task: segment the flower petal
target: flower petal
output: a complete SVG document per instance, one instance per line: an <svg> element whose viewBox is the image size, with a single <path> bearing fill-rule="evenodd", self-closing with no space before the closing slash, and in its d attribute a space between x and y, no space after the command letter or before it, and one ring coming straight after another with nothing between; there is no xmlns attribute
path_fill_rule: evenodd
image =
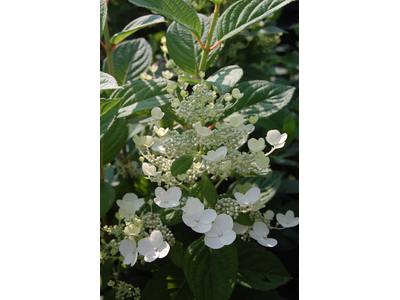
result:
<svg viewBox="0 0 400 300"><path fill-rule="evenodd" d="M204 210L204 204L200 202L201 201L197 198L189 197L185 207L185 212L195 218L199 218L203 212Z"/></svg>
<svg viewBox="0 0 400 300"><path fill-rule="evenodd" d="M268 131L266 136L266 140L270 145L275 146L273 145L278 144L279 140L281 137L281 135L279 131L277 130L271 130L269 131Z"/></svg>
<svg viewBox="0 0 400 300"><path fill-rule="evenodd" d="M155 194L157 198L161 201L163 201L165 198L166 194L165 190L161 187L157 187L155 190Z"/></svg>
<svg viewBox="0 0 400 300"><path fill-rule="evenodd" d="M175 200L179 201L181 197L182 193L180 189L177 187L172 187L166 192L167 194L168 201L172 201Z"/></svg>
<svg viewBox="0 0 400 300"><path fill-rule="evenodd" d="M151 262L155 260L156 258L157 260L157 255L154 250L152 251L151 251L145 254L144 256L144 260L147 262Z"/></svg>
<svg viewBox="0 0 400 300"><path fill-rule="evenodd" d="M218 237L218 236L220 232L218 228L215 224L212 224L212 225L211 229L207 232L205 234L206 236L213 237Z"/></svg>
<svg viewBox="0 0 400 300"><path fill-rule="evenodd" d="M154 247L150 242L148 237L146 238L142 238L144 239L139 240L137 250L140 254L144 256L145 255L149 252L152 251L154 251Z"/></svg>
<svg viewBox="0 0 400 300"><path fill-rule="evenodd" d="M243 234L248 230L248 226L242 225L238 223L234 222L233 229L231 230L235 231L236 234Z"/></svg>
<svg viewBox="0 0 400 300"><path fill-rule="evenodd" d="M134 254L132 252L130 253L126 256L125 257L124 261L123 262L124 265L128 265L131 264L134 258Z"/></svg>
<svg viewBox="0 0 400 300"><path fill-rule="evenodd" d="M294 212L290 210L288 210L285 215L285 216L287 223L290 223L294 218Z"/></svg>
<svg viewBox="0 0 400 300"><path fill-rule="evenodd" d="M251 230L250 229L249 234L253 239L258 240L262 239L262 235L259 233L255 231Z"/></svg>
<svg viewBox="0 0 400 300"><path fill-rule="evenodd" d="M239 192L236 192L234 195L237 201L237 203L243 205L248 206L247 201L248 203L248 200L246 196Z"/></svg>
<svg viewBox="0 0 400 300"><path fill-rule="evenodd" d="M260 234L262 237L264 234L268 235L269 233L269 229L265 223L261 222L255 222L253 225L253 230Z"/></svg>
<svg viewBox="0 0 400 300"><path fill-rule="evenodd" d="M223 247L224 246L220 241L220 239L217 235L217 237L213 237L205 236L205 240L204 238L205 243L209 248L214 249L219 249Z"/></svg>
<svg viewBox="0 0 400 300"><path fill-rule="evenodd" d="M258 187L254 187L252 188L246 192L245 196L248 200L249 202L253 204L254 203L260 199L260 189Z"/></svg>
<svg viewBox="0 0 400 300"><path fill-rule="evenodd" d="M159 251L158 256L159 258L163 258L168 254L170 249L170 245L166 242L164 241L160 247L158 249L158 253Z"/></svg>
<svg viewBox="0 0 400 300"><path fill-rule="evenodd" d="M299 223L299 218L297 217L293 219L288 225L290 227L294 227L298 225Z"/></svg>
<svg viewBox="0 0 400 300"><path fill-rule="evenodd" d="M135 264L137 260L138 253L136 250L133 254L133 259L131 263L131 266L135 266L133 265Z"/></svg>
<svg viewBox="0 0 400 300"><path fill-rule="evenodd" d="M191 228L196 232L201 233L205 233L209 231L212 227L212 224L211 223L205 224L201 222L197 222L196 226Z"/></svg>
<svg viewBox="0 0 400 300"><path fill-rule="evenodd" d="M190 227L192 227L196 226L197 222L195 220L191 215L185 213L182 215L182 219L185 224Z"/></svg>
<svg viewBox="0 0 400 300"><path fill-rule="evenodd" d="M159 248L161 245L163 241L163 237L161 232L158 230L153 230L149 238L149 242L155 247Z"/></svg>
<svg viewBox="0 0 400 300"><path fill-rule="evenodd" d="M230 245L236 238L236 233L232 230L224 232L223 236L220 237L220 242L225 245Z"/></svg>
<svg viewBox="0 0 400 300"><path fill-rule="evenodd" d="M280 138L278 142L280 143L284 143L286 140L288 136L286 133L283 133Z"/></svg>
<svg viewBox="0 0 400 300"><path fill-rule="evenodd" d="M285 215L284 215L280 213L279 212L276 216L277 221L284 227L286 227L287 223Z"/></svg>
<svg viewBox="0 0 400 300"><path fill-rule="evenodd" d="M126 257L128 254L133 252L133 251L129 242L126 238L125 240L122 240L119 247L119 252L120 252L122 256Z"/></svg>
<svg viewBox="0 0 400 300"><path fill-rule="evenodd" d="M217 214L215 210L213 209L206 209L200 217L199 219L200 221L201 222L205 224L213 222L217 216Z"/></svg>
<svg viewBox="0 0 400 300"><path fill-rule="evenodd" d="M260 244L267 247L272 247L276 246L278 242L276 241L278 240L271 238L267 238L269 239L261 239L257 240L259 244Z"/></svg>
<svg viewBox="0 0 400 300"><path fill-rule="evenodd" d="M138 199L137 195L133 193L128 193L124 195L122 199L124 202L128 202L135 203Z"/></svg>
<svg viewBox="0 0 400 300"><path fill-rule="evenodd" d="M233 220L231 216L225 214L222 214L218 215L214 222L214 223L218 228L221 234L222 233L226 232L233 229Z"/></svg>

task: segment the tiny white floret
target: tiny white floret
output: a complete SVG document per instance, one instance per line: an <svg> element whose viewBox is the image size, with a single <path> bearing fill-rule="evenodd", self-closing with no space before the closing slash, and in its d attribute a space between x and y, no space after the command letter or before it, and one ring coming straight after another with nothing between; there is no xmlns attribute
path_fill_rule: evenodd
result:
<svg viewBox="0 0 400 300"><path fill-rule="evenodd" d="M244 119L242 115L238 114L239 115L235 115L231 117L230 117L229 121L231 126L234 126L232 127L237 128L241 126L242 124L243 126Z"/></svg>
<svg viewBox="0 0 400 300"><path fill-rule="evenodd" d="M138 244L137 250L140 254L144 256L144 260L147 262L151 262L158 258L164 258L168 253L170 249L170 245L165 241L163 239L162 233L158 230L154 230L149 237L144 238L139 241Z"/></svg>
<svg viewBox="0 0 400 300"><path fill-rule="evenodd" d="M163 127L159 128L156 126L153 127L153 128L155 132L160 138L164 136L164 135L168 133L169 129L167 128L168 129L161 128Z"/></svg>
<svg viewBox="0 0 400 300"><path fill-rule="evenodd" d="M206 235L204 241L207 246L213 249L219 249L226 245L232 244L236 238L236 234L233 228L234 224L231 216L224 214L219 214L215 220L212 225L212 227L209 231L205 233Z"/></svg>
<svg viewBox="0 0 400 300"><path fill-rule="evenodd" d="M156 167L147 163L143 163L142 166L142 170L144 174L148 176L152 176L156 175L157 171Z"/></svg>
<svg viewBox="0 0 400 300"><path fill-rule="evenodd" d="M299 224L299 219L298 217L294 217L294 212L290 210L288 210L285 215L284 215L280 213L277 214L276 217L277 220L283 227L288 228L296 226Z"/></svg>
<svg viewBox="0 0 400 300"><path fill-rule="evenodd" d="M154 198L154 202L160 207L165 208L170 208L178 206L180 204L179 200L180 200L182 194L181 190L177 187L173 187L169 189L166 191L161 187L156 187L155 192L156 198Z"/></svg>
<svg viewBox="0 0 400 300"><path fill-rule="evenodd" d="M151 111L151 113L152 117L156 120L161 120L163 117L164 116L164 112L162 112L162 110L158 107L154 107Z"/></svg>
<svg viewBox="0 0 400 300"><path fill-rule="evenodd" d="M244 94L239 92L241 91L237 88L234 88L232 91L232 96L237 99L239 99L243 97L244 95Z"/></svg>
<svg viewBox="0 0 400 300"><path fill-rule="evenodd" d="M260 190L258 187L254 187L250 189L244 194L240 193L241 192L236 192L234 195L237 201L237 203L246 206L250 206L257 202L260 198Z"/></svg>
<svg viewBox="0 0 400 300"><path fill-rule="evenodd" d="M124 258L123 264L125 265L129 265L134 266L135 262L136 262L138 253L137 252L136 243L134 239L130 238L121 241L119 248L119 250L121 254Z"/></svg>
<svg viewBox="0 0 400 300"><path fill-rule="evenodd" d="M265 168L269 167L270 161L270 160L267 156L266 158L263 152L258 152L256 158L256 164L261 168Z"/></svg>
<svg viewBox="0 0 400 300"><path fill-rule="evenodd" d="M261 222L255 222L253 225L253 230L249 230L249 234L253 239L257 240L257 242L263 246L268 247L273 247L277 245L277 240L272 238L268 238L269 230L269 229L265 223Z"/></svg>
<svg viewBox="0 0 400 300"><path fill-rule="evenodd" d="M204 204L200 202L198 198L189 197L186 204L183 208L183 212L182 219L185 224L190 227L196 232L200 233L204 233L210 230L212 226L212 222L214 221L218 214L212 209L208 209L204 210Z"/></svg>
<svg viewBox="0 0 400 300"><path fill-rule="evenodd" d="M271 130L267 132L266 139L267 142L276 149L282 148L285 144L285 142L287 138L287 134L285 133L281 134L278 130Z"/></svg>
<svg viewBox="0 0 400 300"><path fill-rule="evenodd" d="M221 147L214 151L210 149L207 153L207 155L201 155L203 158L209 161L218 162L220 161L226 156L227 152L227 148L225 147Z"/></svg>

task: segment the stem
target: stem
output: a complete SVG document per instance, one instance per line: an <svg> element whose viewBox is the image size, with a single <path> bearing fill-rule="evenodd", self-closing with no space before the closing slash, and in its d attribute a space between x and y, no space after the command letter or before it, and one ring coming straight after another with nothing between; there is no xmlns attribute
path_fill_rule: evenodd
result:
<svg viewBox="0 0 400 300"><path fill-rule="evenodd" d="M211 25L210 28L206 43L205 48L204 48L200 63L200 71L201 71L205 72L207 63L208 56L210 51L211 42L213 35L214 29L217 22L219 13L220 3L216 4L215 3L215 7Z"/></svg>
<svg viewBox="0 0 400 300"><path fill-rule="evenodd" d="M184 185L182 184L178 185L187 191L190 192L190 189Z"/></svg>
<svg viewBox="0 0 400 300"><path fill-rule="evenodd" d="M221 178L215 186L215 189L217 189L224 179L225 178Z"/></svg>
<svg viewBox="0 0 400 300"><path fill-rule="evenodd" d="M275 149L275 147L272 147L272 148L269 152L264 155L267 156L272 153Z"/></svg>
<svg viewBox="0 0 400 300"><path fill-rule="evenodd" d="M108 27L108 23L106 20L104 28L104 38L106 45L106 50L108 66L108 72L111 76L115 77L114 70L113 58L111 48L109 31Z"/></svg>

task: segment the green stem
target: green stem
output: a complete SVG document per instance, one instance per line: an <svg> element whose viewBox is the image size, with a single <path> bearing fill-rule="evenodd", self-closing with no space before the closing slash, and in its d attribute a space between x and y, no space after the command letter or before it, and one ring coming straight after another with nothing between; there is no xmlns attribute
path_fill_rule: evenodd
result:
<svg viewBox="0 0 400 300"><path fill-rule="evenodd" d="M225 178L221 178L215 186L215 189L217 189L224 179Z"/></svg>
<svg viewBox="0 0 400 300"><path fill-rule="evenodd" d="M106 50L108 66L108 72L111 76L115 77L114 69L113 58L111 48L110 38L108 26L108 22L106 20L104 28L104 38L106 46Z"/></svg>
<svg viewBox="0 0 400 300"><path fill-rule="evenodd" d="M216 6L215 7L211 25L210 28L206 43L205 48L203 51L202 58L201 56L200 66L199 70L205 72L206 70L207 61L210 50L211 43L214 31L214 29L218 19L220 6L221 4L219 3L214 5Z"/></svg>

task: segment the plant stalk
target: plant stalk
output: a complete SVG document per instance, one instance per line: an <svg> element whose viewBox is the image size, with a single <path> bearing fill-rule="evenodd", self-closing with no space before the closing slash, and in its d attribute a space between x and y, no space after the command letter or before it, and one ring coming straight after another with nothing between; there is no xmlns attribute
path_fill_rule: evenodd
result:
<svg viewBox="0 0 400 300"><path fill-rule="evenodd" d="M108 22L106 20L104 28L104 38L106 46L106 51L108 67L108 72L111 76L115 77L114 70L113 58L111 48L110 38L108 26Z"/></svg>
<svg viewBox="0 0 400 300"><path fill-rule="evenodd" d="M205 72L206 70L208 55L209 57L211 43L214 31L214 29L218 19L220 6L221 4L219 3L214 5L216 6L215 7L211 25L204 50L201 58L199 70Z"/></svg>

